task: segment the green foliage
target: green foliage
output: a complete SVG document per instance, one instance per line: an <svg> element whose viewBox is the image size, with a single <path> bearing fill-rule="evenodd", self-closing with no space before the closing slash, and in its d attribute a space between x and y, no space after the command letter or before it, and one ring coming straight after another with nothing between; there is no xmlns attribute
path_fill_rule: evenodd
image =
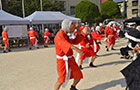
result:
<svg viewBox="0 0 140 90"><path fill-rule="evenodd" d="M21 16L23 16L22 13L22 0L9 0L11 1L7 0L2 0L3 7L3 11L4 10L10 13L15 15L23 17ZM27 16L31 14L36 11L40 11L41 10L40 7L40 0L24 0L25 14L25 16ZM53 2L52 0L42 0L43 2L42 1L43 5L43 11L63 11L64 8L62 6L63 3L60 1Z"/></svg>
<svg viewBox="0 0 140 90"><path fill-rule="evenodd" d="M117 3L114 2L110 0L108 1L107 1L101 4L101 15L103 19L112 18L112 19L114 18L118 19L116 18L120 18L124 17L122 16L119 8Z"/></svg>
<svg viewBox="0 0 140 90"><path fill-rule="evenodd" d="M4 10L8 12L18 16L22 16L22 5L21 1L16 2L18 1L17 0L13 0L9 1L5 0L2 0L3 7L3 11Z"/></svg>
<svg viewBox="0 0 140 90"><path fill-rule="evenodd" d="M81 19L83 21L81 22L86 22L90 23L97 22L95 21L99 20L100 13L99 12L98 6L91 2L87 0L82 0L81 2L77 4L75 9L76 13L76 17Z"/></svg>

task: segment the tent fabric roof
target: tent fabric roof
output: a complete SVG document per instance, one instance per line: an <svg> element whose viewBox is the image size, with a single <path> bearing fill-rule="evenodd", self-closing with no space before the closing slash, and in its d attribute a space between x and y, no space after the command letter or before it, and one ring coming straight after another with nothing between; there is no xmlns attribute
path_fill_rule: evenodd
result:
<svg viewBox="0 0 140 90"><path fill-rule="evenodd" d="M37 11L32 14L24 18L28 20L29 20L31 24L51 24L60 23L65 19L69 19L74 21L74 22L78 21L82 21L78 18L76 18L68 16L60 12L54 11L56 12L52 11Z"/></svg>
<svg viewBox="0 0 140 90"><path fill-rule="evenodd" d="M0 25L14 25L25 24L29 24L29 20L26 20L20 17L13 15L2 10L0 10Z"/></svg>

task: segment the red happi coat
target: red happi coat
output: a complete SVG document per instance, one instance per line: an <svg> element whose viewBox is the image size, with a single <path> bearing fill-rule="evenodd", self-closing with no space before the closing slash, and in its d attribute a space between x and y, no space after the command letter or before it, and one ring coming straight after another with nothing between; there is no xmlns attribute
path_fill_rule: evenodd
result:
<svg viewBox="0 0 140 90"><path fill-rule="evenodd" d="M110 28L109 27L106 31L106 34L109 46L112 45L116 44L115 43L116 31L115 32L114 27Z"/></svg>
<svg viewBox="0 0 140 90"><path fill-rule="evenodd" d="M9 46L7 39L8 41L8 35L6 31L3 31L2 33L3 43L5 44L5 48L8 48Z"/></svg>
<svg viewBox="0 0 140 90"><path fill-rule="evenodd" d="M62 57L66 55L67 56L72 56L72 58L69 58L68 61L68 66L71 70L71 76L70 78L78 79L82 79L83 77L82 73L79 68L76 62L75 63L75 58L73 56L73 50L71 48L72 44L78 44L82 41L83 37L82 35L77 34L76 38L74 40L70 40L69 38L63 30L60 30L56 35L54 39L56 51L56 55ZM66 70L65 61L62 59L57 58L57 71L59 76L58 78L58 82L63 83L64 83L66 75Z"/></svg>
<svg viewBox="0 0 140 90"><path fill-rule="evenodd" d="M37 31L36 33L34 30L29 30L31 31L27 31L29 32L27 33L30 39L30 45L31 45L35 44L36 40Z"/></svg>
<svg viewBox="0 0 140 90"><path fill-rule="evenodd" d="M80 55L80 59L83 60L87 57L96 56L96 53L98 49L99 51L99 46L97 42L95 42L97 41L93 39L91 34L89 35L90 37L90 41L87 36L88 35L85 35L82 31L82 36L83 34L84 38L80 43L81 49L83 51L84 55ZM89 43L89 47L87 49L86 44Z"/></svg>
<svg viewBox="0 0 140 90"><path fill-rule="evenodd" d="M49 37L47 37L51 35L51 33L47 31L45 31L44 34L44 42L45 44L49 44Z"/></svg>
<svg viewBox="0 0 140 90"><path fill-rule="evenodd" d="M81 33L85 27L83 24L80 28Z"/></svg>
<svg viewBox="0 0 140 90"><path fill-rule="evenodd" d="M101 39L103 34L98 32L99 31L95 30L92 32L92 37L97 40L100 41Z"/></svg>

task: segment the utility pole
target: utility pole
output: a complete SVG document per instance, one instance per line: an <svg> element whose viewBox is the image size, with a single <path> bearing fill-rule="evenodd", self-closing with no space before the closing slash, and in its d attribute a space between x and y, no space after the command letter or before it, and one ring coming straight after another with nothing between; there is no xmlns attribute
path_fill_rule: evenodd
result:
<svg viewBox="0 0 140 90"><path fill-rule="evenodd" d="M2 0L0 0L0 10L2 10Z"/></svg>
<svg viewBox="0 0 140 90"><path fill-rule="evenodd" d="M23 15L23 19L25 16L25 11L24 4L24 0L22 0L22 7Z"/></svg>
<svg viewBox="0 0 140 90"><path fill-rule="evenodd" d="M40 6L42 12L43 10L42 0L40 0ZM45 32L44 31L44 25L42 23L42 29L41 33Z"/></svg>
<svg viewBox="0 0 140 90"><path fill-rule="evenodd" d="M41 11L43 11L42 0L40 0L40 5Z"/></svg>

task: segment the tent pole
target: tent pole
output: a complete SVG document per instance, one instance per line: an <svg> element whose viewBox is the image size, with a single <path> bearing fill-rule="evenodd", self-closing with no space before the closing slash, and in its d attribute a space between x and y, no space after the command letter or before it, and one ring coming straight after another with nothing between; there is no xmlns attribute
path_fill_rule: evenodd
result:
<svg viewBox="0 0 140 90"><path fill-rule="evenodd" d="M2 1L0 0L0 10L2 10Z"/></svg>
<svg viewBox="0 0 140 90"><path fill-rule="evenodd" d="M23 19L25 16L25 11L24 4L24 0L22 0L22 7L23 15Z"/></svg>
<svg viewBox="0 0 140 90"><path fill-rule="evenodd" d="M44 31L44 24L42 24L42 32L41 32L43 35Z"/></svg>

